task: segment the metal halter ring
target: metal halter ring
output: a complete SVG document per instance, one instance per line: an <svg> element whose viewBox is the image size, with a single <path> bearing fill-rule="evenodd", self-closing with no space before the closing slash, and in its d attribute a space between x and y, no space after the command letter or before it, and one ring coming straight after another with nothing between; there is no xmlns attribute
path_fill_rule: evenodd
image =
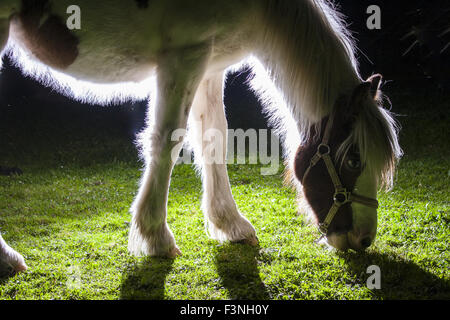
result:
<svg viewBox="0 0 450 320"><path fill-rule="evenodd" d="M326 144L321 143L321 145L320 143L317 149L317 153L321 156L325 155L329 155L331 151L330 148L330 146ZM320 150L324 148L326 150ZM322 152L323 151L325 152Z"/></svg>
<svg viewBox="0 0 450 320"><path fill-rule="evenodd" d="M348 193L345 189L343 190L336 191L333 197L334 202L338 205L342 205L346 203L351 202L350 198L351 194L349 191Z"/></svg>

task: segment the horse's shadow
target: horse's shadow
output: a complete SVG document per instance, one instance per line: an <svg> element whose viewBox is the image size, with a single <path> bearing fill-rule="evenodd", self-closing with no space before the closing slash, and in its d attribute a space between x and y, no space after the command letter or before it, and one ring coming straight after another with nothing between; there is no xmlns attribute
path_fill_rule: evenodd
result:
<svg viewBox="0 0 450 320"><path fill-rule="evenodd" d="M126 300L162 300L166 297L164 295L166 278L173 268L174 259L152 258L147 257L134 266L130 269L126 271L122 281L120 298Z"/></svg>
<svg viewBox="0 0 450 320"><path fill-rule="evenodd" d="M271 299L270 292L261 279L259 274L258 261L260 248L247 245L235 244L227 243L216 248L215 256L215 262L218 273L220 277L220 282L221 286L227 289L230 298L234 300L264 300Z"/></svg>
<svg viewBox="0 0 450 320"><path fill-rule="evenodd" d="M259 254L259 248L237 244L224 244L214 249L216 267L220 278L219 285L227 290L231 299L238 299L255 300L270 299L270 296L264 284L260 278L257 259ZM165 299L165 284L168 274L173 270L173 259L146 258L125 271L122 282L120 298L126 300L161 300Z"/></svg>
<svg viewBox="0 0 450 320"><path fill-rule="evenodd" d="M380 289L370 289L372 299L450 299L450 282L445 277L441 278L412 262L391 254L370 251L359 253L351 252L335 253L346 261L346 272L350 274L356 286L366 286L371 273L367 273L367 268L372 265L378 266L381 274ZM246 245L232 244L225 243L212 249L215 256L214 260L219 276L219 286L227 290L230 299L237 300L262 300L271 299L276 293L276 288L269 289L261 279L258 265L260 248ZM174 260L166 259L146 258L137 265L127 271L121 286L121 299L152 299L161 300L165 298L164 294L166 277L171 271ZM294 283L300 279L291 279Z"/></svg>
<svg viewBox="0 0 450 320"><path fill-rule="evenodd" d="M422 299L443 299L447 300L450 299L450 281L444 278L441 278L430 272L424 269L415 263L391 254L371 251L359 253L352 252L336 253L343 258L344 258L348 267L346 271L352 275L356 283L365 286L374 271L368 271L368 267L374 265L379 267L380 275L380 289L370 289L374 299L383 299L408 300L413 299L417 300Z"/></svg>

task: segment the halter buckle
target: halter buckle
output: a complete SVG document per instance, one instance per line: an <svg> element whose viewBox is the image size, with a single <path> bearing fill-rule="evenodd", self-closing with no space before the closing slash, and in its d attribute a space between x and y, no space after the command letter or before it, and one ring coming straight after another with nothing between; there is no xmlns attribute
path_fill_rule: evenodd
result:
<svg viewBox="0 0 450 320"><path fill-rule="evenodd" d="M319 223L317 228L318 228L319 233L322 235L320 239L318 240L321 240L324 236L325 238L328 231L328 227L329 227L328 223L324 223L326 222L322 223Z"/></svg>

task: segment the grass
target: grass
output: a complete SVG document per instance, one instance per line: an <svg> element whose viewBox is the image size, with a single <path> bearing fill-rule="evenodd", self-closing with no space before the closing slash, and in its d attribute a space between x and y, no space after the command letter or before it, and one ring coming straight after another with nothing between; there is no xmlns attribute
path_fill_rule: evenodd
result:
<svg viewBox="0 0 450 320"><path fill-rule="evenodd" d="M0 299L446 299L450 299L449 258L449 140L448 102L439 97L414 100L406 93L395 96L403 129L400 141L406 153L399 166L395 187L391 192L378 194L380 200L378 235L374 245L364 253L340 253L315 244L318 233L297 211L294 192L282 185L281 175L261 176L258 165L229 165L229 173L234 197L241 210L255 226L260 242L258 249L241 244L219 243L209 239L205 233L201 208L201 183L191 166L179 165L174 170L169 197L168 222L184 255L172 260L131 256L127 251L127 238L130 219L129 208L137 189L141 171L134 146L111 121L99 122L98 118L121 119L121 110L89 109L74 111L70 119L56 108L26 109L27 116L13 110L3 111L0 126L3 165L19 165L24 172L22 176L0 177L0 229L6 241L24 255L30 271L0 279ZM366 271L369 265L379 265L381 272L381 289L369 289L366 284L369 275ZM423 108L425 103L434 105L433 112Z"/></svg>

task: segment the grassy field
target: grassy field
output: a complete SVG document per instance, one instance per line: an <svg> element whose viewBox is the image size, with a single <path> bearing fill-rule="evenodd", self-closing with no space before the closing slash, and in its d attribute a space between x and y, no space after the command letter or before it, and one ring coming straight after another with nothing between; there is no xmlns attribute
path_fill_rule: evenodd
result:
<svg viewBox="0 0 450 320"><path fill-rule="evenodd" d="M63 111L50 107L23 107L25 112L4 108L0 121L1 165L20 166L24 172L22 176L0 177L0 229L6 241L24 255L29 268L27 272L0 279L0 299L450 299L449 247L450 230L449 193L450 168L448 102L443 94L412 99L409 92L399 92L392 99L402 125L401 143L406 155L400 163L394 190L379 194L380 205L378 235L374 245L364 253L340 253L315 244L318 234L297 211L294 192L282 185L282 176L260 176L258 165L229 165L229 171L233 194L241 210L255 226L260 242L259 248L238 244L220 243L210 240L205 233L201 208L201 183L191 166L177 165L173 175L169 198L168 221L183 255L174 260L132 257L127 251L127 238L130 219L129 207L137 190L141 167L131 140L126 138L115 119L122 119L123 110L94 108L77 110L74 106ZM369 265L379 265L381 272L381 289L369 289L366 284Z"/></svg>

